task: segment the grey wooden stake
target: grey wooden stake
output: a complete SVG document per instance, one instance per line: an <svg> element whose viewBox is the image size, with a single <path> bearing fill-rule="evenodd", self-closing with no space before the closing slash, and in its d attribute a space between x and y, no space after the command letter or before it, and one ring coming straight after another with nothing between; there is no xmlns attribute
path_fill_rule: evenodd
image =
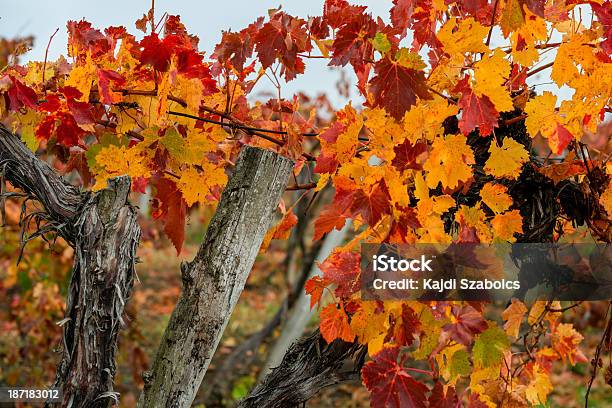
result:
<svg viewBox="0 0 612 408"><path fill-rule="evenodd" d="M163 407L185 408L190 407L244 286L265 235L273 219L273 215L291 173L293 162L289 159L267 150L247 146L241 151L235 171L226 187L197 254L193 261L182 264L183 291L173 312L160 344L152 369L144 375L145 386L138 403L138 407L147 408Z"/></svg>

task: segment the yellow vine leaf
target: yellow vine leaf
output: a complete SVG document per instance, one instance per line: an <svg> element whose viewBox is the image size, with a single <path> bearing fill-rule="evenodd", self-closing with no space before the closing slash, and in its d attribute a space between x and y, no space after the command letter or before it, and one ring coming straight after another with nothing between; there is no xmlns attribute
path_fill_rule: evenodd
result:
<svg viewBox="0 0 612 408"><path fill-rule="evenodd" d="M321 191L328 183L331 177L331 173L325 173L320 175L319 179L316 186L314 190L316 192Z"/></svg>
<svg viewBox="0 0 612 408"><path fill-rule="evenodd" d="M451 104L445 99L437 96L430 100L419 100L416 106L406 112L402 121L405 134L413 143L420 139L424 139L429 141L434 140L436 136L444 135L443 121L448 117L456 115L458 111L457 105ZM401 142L401 139L395 139L396 142Z"/></svg>
<svg viewBox="0 0 612 408"><path fill-rule="evenodd" d="M116 115L117 119L117 125L116 129L117 133L122 134L138 129L139 125L139 120L138 115L132 112L129 112L122 108L118 107L111 107L111 111Z"/></svg>
<svg viewBox="0 0 612 408"><path fill-rule="evenodd" d="M585 128L594 133L597 133L597 126L600 122L599 115L605 107L608 102L607 98L598 96L592 97L586 94L585 97L577 97L571 100L563 101L559 108L558 117L563 119L563 125L572 135L583 135ZM592 89L597 87L591 79L591 85L583 85ZM612 95L612 81L608 91L603 91ZM605 77L596 82L606 82ZM585 123L585 118L589 118L588 122ZM612 70L610 73L604 75L612 75Z"/></svg>
<svg viewBox="0 0 612 408"><path fill-rule="evenodd" d="M370 130L370 144L372 149L376 152L377 156L384 160L391 160L394 156L393 149L389 149L388 146L392 146L404 137L411 137L410 133L405 135L401 125L382 108L375 108L373 109L367 109L363 111L364 123L367 129Z"/></svg>
<svg viewBox="0 0 612 408"><path fill-rule="evenodd" d="M443 44L445 51L450 55L461 54L468 52L487 52L488 48L483 41L488 33L489 28L484 26L470 17L458 22L456 18L452 18L441 27L437 35L438 40Z"/></svg>
<svg viewBox="0 0 612 408"><path fill-rule="evenodd" d="M553 388L551 383L549 374L537 363L535 363L532 370L531 379L525 391L525 395L528 401L535 406L536 405L546 405L546 401Z"/></svg>
<svg viewBox="0 0 612 408"><path fill-rule="evenodd" d="M489 150L490 156L485 165L485 171L497 178L504 178L515 179L519 176L522 165L529 160L529 154L522 145L511 138L506 137L503 142L502 146L498 147L495 141L492 141Z"/></svg>
<svg viewBox="0 0 612 408"><path fill-rule="evenodd" d="M576 91L572 99L575 102L584 101L588 104L594 104L604 106L609 100L609 95L612 94L612 63L601 63L591 69L591 71L580 76L573 81L572 86ZM593 114L593 119L598 119L597 115Z"/></svg>
<svg viewBox="0 0 612 408"><path fill-rule="evenodd" d="M202 99L202 104L210 108L221 111L225 111L227 103L227 97L226 93L220 91L209 95L204 96ZM242 89L236 84L236 93L234 97L236 98L243 94ZM234 86L234 82L230 82L229 87Z"/></svg>
<svg viewBox="0 0 612 408"><path fill-rule="evenodd" d="M44 72L44 76L46 79L53 78L55 74L56 68L55 64L49 62L45 65L43 62L31 61L26 66L28 71L24 79L24 83L29 86L32 87L40 86L42 84L43 74L43 67L45 68Z"/></svg>
<svg viewBox="0 0 612 408"><path fill-rule="evenodd" d="M415 70L423 70L427 65L423 61L422 57L416 52L412 52L406 48L402 48L396 53L395 57L396 61L402 66Z"/></svg>
<svg viewBox="0 0 612 408"><path fill-rule="evenodd" d="M454 385L461 376L469 373L471 368L469 365L468 355L466 352L465 347L461 344L454 344L454 345L443 348L435 357L442 376L450 385Z"/></svg>
<svg viewBox="0 0 612 408"><path fill-rule="evenodd" d="M163 75L158 87L157 94L158 101L157 110L156 123L162 127L167 121L168 113L168 97L170 93L170 90L173 85L173 78L176 77L176 71L174 67L174 59L173 61L170 70Z"/></svg>
<svg viewBox="0 0 612 408"><path fill-rule="evenodd" d="M534 14L528 9L524 9L525 13L525 24L518 30L518 34L522 36L527 44L534 44L538 41L543 41L547 40L548 36L548 29L546 23L544 19Z"/></svg>
<svg viewBox="0 0 612 408"><path fill-rule="evenodd" d="M416 198L420 201L431 200L430 194L423 175L423 172L415 172L414 179L414 193Z"/></svg>
<svg viewBox="0 0 612 408"><path fill-rule="evenodd" d="M441 92L447 89L452 89L456 83L457 83L462 72L463 56L460 54L455 54L450 57L442 56L437 66L433 70L430 75L427 82L434 89Z"/></svg>
<svg viewBox="0 0 612 408"><path fill-rule="evenodd" d="M202 100L203 86L201 81L196 78L187 78L182 75L177 75L175 81L174 87L171 94L185 102L187 106L183 106L176 102L170 101L168 104L169 109L174 111L198 116L199 112L199 108ZM191 129L195 127L197 121L192 119L174 115L173 120Z"/></svg>
<svg viewBox="0 0 612 408"><path fill-rule="evenodd" d="M166 149L170 156L170 157L177 167L184 163L187 159L189 155L187 148L187 144L185 139L178 130L174 127L169 127L159 139L160 144Z"/></svg>
<svg viewBox="0 0 612 408"><path fill-rule="evenodd" d="M567 84L573 87L573 81L581 76L581 72L578 67L582 70L589 72L600 63L595 56L596 49L588 44L594 39L590 31L585 33L571 35L568 42L561 44L557 52L552 68L551 79L560 87Z"/></svg>
<svg viewBox="0 0 612 408"><path fill-rule="evenodd" d="M15 120L12 127L15 133L19 128L19 133L22 140L32 152L36 152L39 145L39 140L36 138L35 133L36 127L41 117L40 113L28 107L25 114L18 113L14 116Z"/></svg>
<svg viewBox="0 0 612 408"><path fill-rule="evenodd" d="M405 180L400 173L395 167L391 166L386 166L384 175L383 177L387 186L393 207L395 208L395 204L398 204L402 206L408 206L410 202L410 198L407 193L407 187L405 183Z"/></svg>
<svg viewBox="0 0 612 408"><path fill-rule="evenodd" d="M321 40L313 37L312 39L314 40L318 48L322 55L326 58L329 56L329 47L333 44L333 40Z"/></svg>
<svg viewBox="0 0 612 408"><path fill-rule="evenodd" d="M527 117L525 120L525 124L527 131L532 138L536 136L541 131L544 137L546 137L557 127L557 118L555 113L556 97L553 93L547 91L540 95L537 96L526 103L525 110Z"/></svg>
<svg viewBox="0 0 612 408"><path fill-rule="evenodd" d="M480 241L484 243L492 241L492 236L490 228L485 223L486 217L482 209L475 207L471 207L464 205L462 205L457 212L455 217L457 222L463 227L474 228Z"/></svg>
<svg viewBox="0 0 612 408"><path fill-rule="evenodd" d="M508 189L504 185L487 182L482 188L480 192L482 202L496 214L502 213L509 208L513 201L508 193Z"/></svg>
<svg viewBox="0 0 612 408"><path fill-rule="evenodd" d="M483 402L490 408L498 408L498 404L497 404L488 396L484 386L482 385L487 381L489 381L493 378L499 377L500 371L499 366L492 366L488 367L480 368L475 367L470 376L470 390L475 393L479 394L479 399Z"/></svg>
<svg viewBox="0 0 612 408"><path fill-rule="evenodd" d="M500 20L500 24L504 37L508 37L511 32L520 29L525 23L525 19L523 11L522 4L519 0L509 0L504 2Z"/></svg>
<svg viewBox="0 0 612 408"><path fill-rule="evenodd" d="M70 86L75 88L81 92L82 96L79 100L84 102L88 102L90 97L91 88L94 81L97 80L97 70L96 65L91 58L91 56L88 52L87 58L84 65L75 66L64 83L64 86Z"/></svg>
<svg viewBox="0 0 612 408"><path fill-rule="evenodd" d="M428 188L423 176L422 172L417 172L414 178L415 190L415 197L419 200L417 204L417 213L422 225L426 225L426 227L417 229L420 235L420 242L435 243L448 243L453 239L445 231L443 222L440 215L456 205L455 199L448 195L430 197Z"/></svg>
<svg viewBox="0 0 612 408"><path fill-rule="evenodd" d="M470 166L475 163L472 149L467 144L467 137L461 134L456 135L450 135L443 137L438 137L434 140L430 154L423 167L427 174L426 179L428 188L435 188L440 182L444 188L449 188L454 189L462 182L469 180L472 176L472 170Z"/></svg>
<svg viewBox="0 0 612 408"><path fill-rule="evenodd" d="M526 103L525 111L528 116L525 123L527 130L531 137L535 137L539 132L544 138L548 139L548 143L553 153L560 154L563 149L569 142L573 135L579 135L583 133L584 118L588 116L593 116L592 123L597 124L597 114L603 105L601 99L596 99L587 103L580 101L564 101L561 105L559 112L555 111L556 98L551 92L544 92L543 95L538 96Z"/></svg>
<svg viewBox="0 0 612 408"><path fill-rule="evenodd" d="M510 63L505 57L506 55L502 50L498 48L490 55L486 55L474 65L474 73L475 83L473 87L475 93L479 96L485 95L489 98L499 112L514 110L513 106L512 99L507 88L503 86L509 76L511 70Z"/></svg>
<svg viewBox="0 0 612 408"><path fill-rule="evenodd" d="M476 336L472 351L473 355L474 368L500 367L504 358L504 354L510 347L510 342L505 332L494 323L490 323L488 329Z"/></svg>
<svg viewBox="0 0 612 408"><path fill-rule="evenodd" d="M184 163L188 164L197 165L207 162L206 155L211 152L215 152L219 148L219 144L229 136L220 126L213 126L208 129L203 129L195 128L189 131L185 140L185 152Z"/></svg>
<svg viewBox="0 0 612 408"><path fill-rule="evenodd" d="M377 313L378 305L376 301L364 301L360 303L360 308L353 316L350 323L351 330L357 336L360 343L368 345L368 351L369 355L373 355L382 350L386 334L389 328L389 315L387 310Z"/></svg>
<svg viewBox="0 0 612 408"><path fill-rule="evenodd" d="M137 118L140 124L144 127L152 127L157 125L157 117L159 109L159 98L155 96L129 95L124 96L124 102L129 103L136 103L141 109L143 113L139 113ZM142 88L147 89L153 89L156 85L151 81L142 82Z"/></svg>
<svg viewBox="0 0 612 408"><path fill-rule="evenodd" d="M525 15L524 24L517 30L512 33L510 39L512 46L511 56L514 62L526 67L531 66L537 62L540 57L538 49L534 47L538 41L545 41L548 36L548 30L545 20L525 9Z"/></svg>
<svg viewBox="0 0 612 408"><path fill-rule="evenodd" d="M527 321L529 325L533 325L538 322L539 319L547 320L551 325L551 326L555 324L558 319L562 314L559 312L552 312L545 310L548 302L544 301L536 301L531 307L529 312ZM559 309L561 306L559 301L553 301L549 306L550 309Z"/></svg>
<svg viewBox="0 0 612 408"><path fill-rule="evenodd" d="M339 135L334 145L334 147L337 153L336 156L337 160L341 163L349 159L353 155L358 139L359 134L363 126L363 115L358 113L349 103L342 111L338 112L338 118L344 123L348 125L344 132Z"/></svg>
<svg viewBox="0 0 612 408"><path fill-rule="evenodd" d="M129 175L132 179L140 177L150 177L150 171L146 164L147 162L140 149L121 146L112 145L102 148L95 157L95 165L91 169L96 179L96 183L93 187L94 190L99 190L107 187L107 179L124 175Z"/></svg>
<svg viewBox="0 0 612 408"><path fill-rule="evenodd" d="M516 239L514 236L515 233L523 233L522 224L522 219L519 210L513 210L503 214L499 214L494 217L491 222L493 229L494 235L499 238L513 243Z"/></svg>
<svg viewBox="0 0 612 408"><path fill-rule="evenodd" d="M133 48L138 46L138 44L135 44L128 41L121 41L116 57L116 62L118 66L122 67L124 72L125 76L129 78L133 78L137 77L138 72L137 68L140 63L140 61L133 56L132 52Z"/></svg>
<svg viewBox="0 0 612 408"><path fill-rule="evenodd" d="M351 179L355 182L357 187L365 188L369 189L371 185L372 185L379 181L385 174L386 169L382 166L370 166L369 156L364 155L360 157L353 156L349 161L343 164L338 171L337 175L340 176Z"/></svg>
<svg viewBox="0 0 612 408"><path fill-rule="evenodd" d="M349 102L344 108L337 113L337 122L338 127L332 126L328 130L331 134L331 139L327 140L324 136L319 139L322 147L322 151L331 152L335 157L336 161L343 165L352 161L354 154L358 144L358 138L364 123L363 114L356 111Z"/></svg>
<svg viewBox="0 0 612 408"><path fill-rule="evenodd" d="M418 348L411 354L415 359L420 360L428 358L437 346L442 329L442 326L447 322L441 319L439 320L435 318L429 308L425 308L420 316L422 326L427 328L421 336Z"/></svg>
<svg viewBox="0 0 612 408"><path fill-rule="evenodd" d="M218 167L209 162L203 162L201 171L193 167L189 167L182 171L180 178L177 184L179 189L182 193L185 200L190 207L197 202L207 204L211 202L210 196L212 193L211 189L216 186L224 186L227 182L227 176L224 171L223 167Z"/></svg>
<svg viewBox="0 0 612 408"><path fill-rule="evenodd" d="M578 348L578 344L582 341L583 337L580 333L577 332L571 323L561 323L556 326L553 332L552 339L552 345L554 349L565 362L566 358L573 365L579 360L585 359L581 352Z"/></svg>
<svg viewBox="0 0 612 408"><path fill-rule="evenodd" d="M528 309L527 308L524 303L516 299L512 299L512 303L506 308L502 314L503 319L506 321L504 325L504 329L508 335L513 337L518 338L519 330L523 319Z"/></svg>

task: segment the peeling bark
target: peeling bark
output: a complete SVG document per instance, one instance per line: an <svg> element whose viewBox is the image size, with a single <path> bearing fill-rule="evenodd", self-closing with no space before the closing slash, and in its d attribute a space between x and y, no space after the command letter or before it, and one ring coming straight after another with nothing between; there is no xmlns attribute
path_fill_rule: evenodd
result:
<svg viewBox="0 0 612 408"><path fill-rule="evenodd" d="M23 143L18 136L12 134L0 123L0 172L14 186L35 198L43 205L51 220L60 225L59 233L70 242L74 236L74 221L78 214L79 208L86 196L75 187L71 185L61 177L45 162L37 158Z"/></svg>
<svg viewBox="0 0 612 408"><path fill-rule="evenodd" d="M246 398L240 402L239 408L283 408L299 406L307 401L323 389L347 381L357 381L360 377L360 371L364 363L367 349L355 342L351 343L338 340L328 344L317 331L293 344L286 353L280 365L272 370L270 374L260 384L256 386Z"/></svg>
<svg viewBox="0 0 612 408"><path fill-rule="evenodd" d="M182 265L183 291L173 312L160 344L151 372L144 375L145 386L138 403L139 407L190 407L242 290L264 237L272 221L274 212L286 185L293 165L292 161L271 151L245 146L241 152L235 171L223 193L215 214L210 224L198 253L193 261Z"/></svg>
<svg viewBox="0 0 612 408"><path fill-rule="evenodd" d="M63 407L108 407L110 399L118 401L118 394L113 391L115 370L115 355L119 330L124 324L122 317L125 305L131 293L135 271L135 256L140 236L136 210L128 204L127 200L130 189L130 181L127 176L109 180L109 187L93 195L85 204L75 224L75 258L67 301L66 322L64 326L64 350L58 370L57 383L63 390Z"/></svg>

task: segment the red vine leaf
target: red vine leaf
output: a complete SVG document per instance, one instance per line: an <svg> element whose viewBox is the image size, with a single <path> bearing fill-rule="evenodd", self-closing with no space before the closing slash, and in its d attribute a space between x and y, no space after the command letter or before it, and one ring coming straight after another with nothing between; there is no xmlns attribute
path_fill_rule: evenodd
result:
<svg viewBox="0 0 612 408"><path fill-rule="evenodd" d="M173 181L163 178L159 178L156 183L157 191L154 198L153 209L154 207L153 216L158 219L162 220L164 224L164 231L171 241L179 254L181 251L185 235L185 220L187 204L177 186Z"/></svg>
<svg viewBox="0 0 612 408"><path fill-rule="evenodd" d="M320 331L323 338L329 343L330 343L337 339L340 339L347 342L352 342L355 337L351 330L348 319L348 316L342 308L338 308L336 304L332 303L323 308L320 313Z"/></svg>
<svg viewBox="0 0 612 408"><path fill-rule="evenodd" d="M97 69L98 79L98 86L99 92L101 96L101 101L106 104L111 104L120 101L120 94L113 92L112 88L118 88L122 86L125 82L125 78L120 74L114 71L105 69Z"/></svg>
<svg viewBox="0 0 612 408"><path fill-rule="evenodd" d="M418 334L421 330L421 322L418 315L407 304L402 304L401 320L397 322L394 327L394 337L397 343L401 345L410 346Z"/></svg>
<svg viewBox="0 0 612 408"><path fill-rule="evenodd" d="M323 277L328 281L336 285L336 295L340 297L348 297L358 289L359 283L356 278L360 275L360 253L352 251L343 251L336 249L332 253L323 263L319 264L319 267L323 273Z"/></svg>
<svg viewBox="0 0 612 408"><path fill-rule="evenodd" d="M315 276L306 282L305 287L305 292L311 296L310 301L310 307L311 309L320 302L323 293L325 289L330 283L327 279L319 276Z"/></svg>
<svg viewBox="0 0 612 408"><path fill-rule="evenodd" d="M375 70L376 76L371 79L369 83L374 100L373 106L385 108L396 120L401 120L410 107L416 104L417 96L422 99L432 99L428 91L423 71L418 71L404 66L387 58L384 58L375 64Z"/></svg>
<svg viewBox="0 0 612 408"><path fill-rule="evenodd" d="M458 398L455 391L454 387L449 386L445 393L443 384L439 380L435 384L431 394L428 399L429 406L439 408L455 408L458 403Z"/></svg>
<svg viewBox="0 0 612 408"><path fill-rule="evenodd" d="M369 40L376 35L376 24L370 15L364 14L360 14L355 16L340 28L335 37L332 47L333 53L330 65L341 66L351 63L356 70L360 70L365 64L365 60L371 59L373 51L373 46Z"/></svg>
<svg viewBox="0 0 612 408"><path fill-rule="evenodd" d="M313 240L316 241L320 239L324 235L334 229L340 230L344 226L346 221L346 217L339 213L334 206L330 206L322 211L315 221L314 230L314 235Z"/></svg>
<svg viewBox="0 0 612 408"><path fill-rule="evenodd" d="M372 361L367 362L362 370L362 376L364 384L371 393L371 406L374 408L423 408L427 407L427 400L425 395L429 389L423 384L415 380L403 367L405 356L402 356L398 364L399 347L393 347L384 349L372 357Z"/></svg>
<svg viewBox="0 0 612 408"><path fill-rule="evenodd" d="M308 34L305 29L305 21L301 19L293 17L283 12L277 12L270 19L270 21L264 24L255 37L256 49L259 58L264 68L270 67L277 58L282 64L282 70L287 81L294 79L298 73L303 73L305 67L302 58L298 57L298 53L309 51L312 47L309 38Z"/></svg>
<svg viewBox="0 0 612 408"><path fill-rule="evenodd" d="M457 105L462 109L462 116L459 122L459 127L463 134L467 135L478 127L481 136L489 136L498 123L499 114L490 99L485 95L477 96L469 85L469 77L467 76L459 82L455 88L455 92L461 92L462 96Z"/></svg>
<svg viewBox="0 0 612 408"><path fill-rule="evenodd" d="M24 84L13 76L9 74L10 81L12 82L12 86L9 87L7 92L9 101L9 106L11 111L16 111L24 106L32 108L35 108L38 100L37 96L35 91Z"/></svg>
<svg viewBox="0 0 612 408"><path fill-rule="evenodd" d="M417 2L412 0L393 0L393 6L390 11L390 18L393 26L401 31L404 31L409 28L412 20L411 18Z"/></svg>
<svg viewBox="0 0 612 408"><path fill-rule="evenodd" d="M422 164L416 162L417 157L427 150L427 143L418 142L413 145L407 137L403 143L395 146L394 148L395 156L391 164L396 167L400 172L408 169L421 170L422 168Z"/></svg>
<svg viewBox="0 0 612 408"><path fill-rule="evenodd" d="M467 305L460 307L455 305L452 309L452 322L444 326L443 329L450 334L451 338L459 343L469 346L472 342L475 335L480 333L487 329L487 324L482 314L471 306Z"/></svg>
<svg viewBox="0 0 612 408"><path fill-rule="evenodd" d="M385 214L390 214L391 212L389 191L383 178L382 180L373 186L369 192L360 189L355 193L351 207L351 212L354 214L360 213L362 217L370 226L374 226L382 217Z"/></svg>

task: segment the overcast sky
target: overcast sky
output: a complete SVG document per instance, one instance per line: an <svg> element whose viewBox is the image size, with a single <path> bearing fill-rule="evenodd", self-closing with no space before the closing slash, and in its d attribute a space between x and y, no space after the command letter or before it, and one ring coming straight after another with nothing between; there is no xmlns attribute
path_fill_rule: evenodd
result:
<svg viewBox="0 0 612 408"><path fill-rule="evenodd" d="M66 21L85 18L98 28L104 28L111 25L122 25L127 27L130 32L137 33L133 22L150 8L150 0L52 0L0 0L0 37L12 38L16 36L34 35L36 41L33 48L22 60L43 60L48 40L55 30L60 28L49 49L49 60L55 60L60 54L66 54L67 33L66 32ZM310 15L321 15L323 6L323 0L227 0L218 1L202 0L156 0L156 16L160 17L164 12L180 15L189 32L198 35L200 39L200 49L209 55L220 40L222 30L240 30L260 16L266 15L269 8L275 8L282 4L284 11L304 18ZM283 87L283 96L290 97L295 91L302 90L311 95L326 91L335 105L343 104L347 101L337 96L335 84L340 76L339 71L327 68L326 61L314 59L307 61L306 73ZM559 90L550 83L550 69L530 78L530 85L538 84L537 93L548 89L562 98L572 96L568 89ZM392 2L388 0L353 0L352 3L367 5L374 16L380 16L387 20ZM272 89L270 84L262 81L259 90ZM356 94L356 89L352 87L352 97L354 101L361 100Z"/></svg>

